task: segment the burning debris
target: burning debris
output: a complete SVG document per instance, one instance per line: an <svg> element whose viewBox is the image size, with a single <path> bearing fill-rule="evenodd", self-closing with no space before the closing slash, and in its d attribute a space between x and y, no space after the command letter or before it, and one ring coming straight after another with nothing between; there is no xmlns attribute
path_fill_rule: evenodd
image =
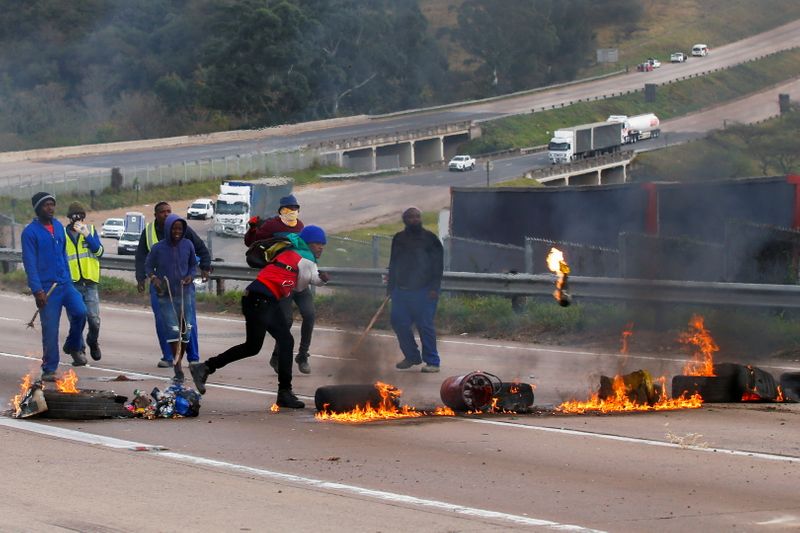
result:
<svg viewBox="0 0 800 533"><path fill-rule="evenodd" d="M570 306L572 298L568 291L568 276L570 273L570 268L564 258L563 252L554 247L552 247L548 255L546 261L549 269L556 274L556 289L553 294L554 297L562 307Z"/></svg>
<svg viewBox="0 0 800 533"><path fill-rule="evenodd" d="M171 418L194 417L199 415L201 395L196 391L189 388L185 388L180 384L173 384L163 392L156 387L149 394L139 389L134 390L134 399L124 407L134 416L150 420L158 418Z"/></svg>
<svg viewBox="0 0 800 533"><path fill-rule="evenodd" d="M693 315L689 323L690 328L689 331L681 333L679 340L682 343L693 346L695 350L693 355L693 359L687 362L683 370L683 374L687 376L714 376L713 363L714 353L719 352L719 347L713 339L710 333L704 326L704 318L699 315Z"/></svg>
<svg viewBox="0 0 800 533"><path fill-rule="evenodd" d="M601 376L599 389L587 401L567 401L556 407L556 412L579 414L590 412L608 413L615 412L634 412L690 409L702 407L703 399L698 393L688 397L669 398L667 394L664 377L654 380L647 370L639 370L626 375L616 375L612 378L605 376Z"/></svg>
<svg viewBox="0 0 800 533"><path fill-rule="evenodd" d="M315 394L315 404L318 411L315 415L316 420L358 423L377 420L381 420L422 417L429 413L407 406L401 406L399 399L403 391L394 386L379 381L372 385L339 385L327 386L318 388ZM440 411L431 414L445 414Z"/></svg>

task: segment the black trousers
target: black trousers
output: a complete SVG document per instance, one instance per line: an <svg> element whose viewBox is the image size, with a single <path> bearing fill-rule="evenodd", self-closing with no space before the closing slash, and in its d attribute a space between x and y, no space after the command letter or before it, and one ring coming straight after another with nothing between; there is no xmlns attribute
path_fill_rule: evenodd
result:
<svg viewBox="0 0 800 533"><path fill-rule="evenodd" d="M206 363L210 374L232 362L245 358L257 355L262 347L267 332L276 340L276 348L279 360L278 384L280 390L292 390L292 357L294 346L294 340L278 300L273 297L257 293L249 292L241 300L243 314L246 321L246 339L244 343L237 345L214 357L209 358Z"/></svg>
<svg viewBox="0 0 800 533"><path fill-rule="evenodd" d="M300 335L300 340L298 348L298 357L307 356L310 347L315 321L315 309L313 295L309 287L304 290L299 292L293 291L290 296L281 300L280 305L290 329L293 322L293 302L297 305L302 319ZM278 349L276 345L273 355L277 354Z"/></svg>

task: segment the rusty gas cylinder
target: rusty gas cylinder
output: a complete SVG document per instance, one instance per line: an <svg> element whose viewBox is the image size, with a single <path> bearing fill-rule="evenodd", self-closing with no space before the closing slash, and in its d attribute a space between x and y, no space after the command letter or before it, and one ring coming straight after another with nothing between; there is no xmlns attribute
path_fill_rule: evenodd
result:
<svg viewBox="0 0 800 533"><path fill-rule="evenodd" d="M455 411L485 411L491 407L493 397L500 389L502 384L500 379L495 375L480 371L476 371L460 376L450 376L441 384L440 395L443 403Z"/></svg>

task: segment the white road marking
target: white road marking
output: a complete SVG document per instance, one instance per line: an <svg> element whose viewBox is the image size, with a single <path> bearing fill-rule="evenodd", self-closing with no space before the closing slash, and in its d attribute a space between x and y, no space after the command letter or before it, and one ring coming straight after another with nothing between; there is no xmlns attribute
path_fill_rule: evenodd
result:
<svg viewBox="0 0 800 533"><path fill-rule="evenodd" d="M175 452L167 451L163 447L109 437L16 419L0 418L0 426L21 430L56 438L117 449L136 451L151 450L150 454L186 464L212 468L223 471L242 473L274 481L337 493L372 499L393 504L400 504L453 513L472 518L501 521L519 525L541 527L555 530L594 533L602 533L601 531L576 525L567 524L524 516L459 505L441 501L420 498L405 494L375 490L348 484L327 481L269 470Z"/></svg>
<svg viewBox="0 0 800 533"><path fill-rule="evenodd" d="M469 422L545 432L617 441L661 447L683 449L704 452L756 458L782 462L800 462L800 457L730 449L683 445L673 443L642 438L631 437L561 428L554 428L542 426L535 426L492 420L473 418L462 418Z"/></svg>

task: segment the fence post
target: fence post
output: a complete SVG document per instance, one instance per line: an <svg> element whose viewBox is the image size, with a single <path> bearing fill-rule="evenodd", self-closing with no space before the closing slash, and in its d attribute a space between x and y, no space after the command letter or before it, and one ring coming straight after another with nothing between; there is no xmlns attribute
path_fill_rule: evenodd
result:
<svg viewBox="0 0 800 533"><path fill-rule="evenodd" d="M449 236L444 238L443 255L444 271L450 271L451 264L452 246L452 240Z"/></svg>
<svg viewBox="0 0 800 533"><path fill-rule="evenodd" d="M533 239L526 236L524 240L524 272L527 274L533 274Z"/></svg>
<svg viewBox="0 0 800 533"><path fill-rule="evenodd" d="M379 243L380 237L377 235L372 235L372 268L379 268Z"/></svg>

